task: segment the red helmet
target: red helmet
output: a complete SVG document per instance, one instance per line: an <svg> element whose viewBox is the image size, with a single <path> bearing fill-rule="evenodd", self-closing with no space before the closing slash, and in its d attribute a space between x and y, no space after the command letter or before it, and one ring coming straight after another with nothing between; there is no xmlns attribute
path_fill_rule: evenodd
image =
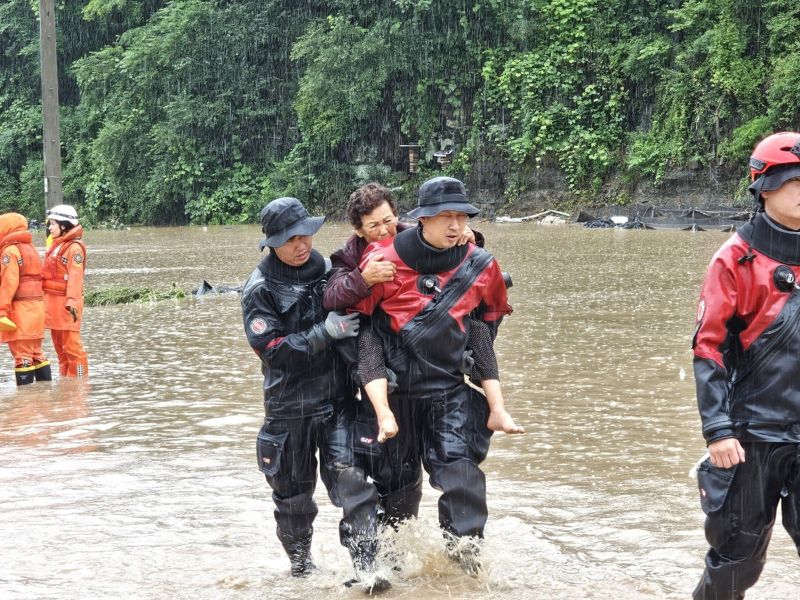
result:
<svg viewBox="0 0 800 600"><path fill-rule="evenodd" d="M750 158L749 164L752 182L748 189L754 196L756 201L760 203L763 210L763 198L760 192L776 190L781 187L786 180L800 178L800 133L792 132L782 132L768 136L756 145Z"/></svg>
<svg viewBox="0 0 800 600"><path fill-rule="evenodd" d="M752 182L773 167L780 165L800 164L800 133L792 132L782 132L770 135L758 143L754 149L749 162L751 177Z"/></svg>

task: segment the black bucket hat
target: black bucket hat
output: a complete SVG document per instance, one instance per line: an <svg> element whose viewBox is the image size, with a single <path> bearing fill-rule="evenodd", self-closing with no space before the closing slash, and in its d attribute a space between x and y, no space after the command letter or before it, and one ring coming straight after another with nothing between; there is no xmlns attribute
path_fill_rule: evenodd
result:
<svg viewBox="0 0 800 600"><path fill-rule="evenodd" d="M265 239L260 242L261 250L266 246L273 248L281 247L292 237L298 235L314 235L321 227L326 217L311 217L298 199L290 197L282 197L272 201L263 208L260 214L262 226L262 231L265 235Z"/></svg>
<svg viewBox="0 0 800 600"><path fill-rule="evenodd" d="M787 180L795 178L800 178L800 164L787 164L773 167L759 177L747 188L754 196L757 201L762 202L761 192L775 190L781 187Z"/></svg>
<svg viewBox="0 0 800 600"><path fill-rule="evenodd" d="M465 186L461 181L450 177L441 176L430 179L423 183L419 190L417 207L408 212L408 216L414 218L434 216L444 211L458 211L473 217L481 211L468 202Z"/></svg>

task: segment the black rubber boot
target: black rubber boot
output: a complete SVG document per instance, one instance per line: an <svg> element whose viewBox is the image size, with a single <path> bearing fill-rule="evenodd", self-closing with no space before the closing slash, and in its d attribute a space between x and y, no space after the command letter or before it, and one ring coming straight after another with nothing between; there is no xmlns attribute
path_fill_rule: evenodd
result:
<svg viewBox="0 0 800 600"><path fill-rule="evenodd" d="M311 556L311 536L303 537L295 537L278 532L278 537L290 561L292 577L308 577L315 568Z"/></svg>
<svg viewBox="0 0 800 600"><path fill-rule="evenodd" d="M51 367L49 361L44 361L34 366L35 381L51 381L52 379Z"/></svg>
<svg viewBox="0 0 800 600"><path fill-rule="evenodd" d="M355 583L359 583L365 592L369 594L382 592L387 590L391 587L391 583L384 577L376 572L376 565L378 550L378 542L375 538L371 540L355 542L348 544L348 549L350 553L356 576L356 578L345 584L349 587Z"/></svg>
<svg viewBox="0 0 800 600"><path fill-rule="evenodd" d="M340 541L348 550L351 556L356 577L350 584L358 582L367 593L379 592L390 588L389 581L376 573L376 561L378 549L378 535L377 518L379 497L375 485L368 481L363 469L356 467L347 467L337 472L335 478L335 491L343 510L343 516L339 527Z"/></svg>
<svg viewBox="0 0 800 600"><path fill-rule="evenodd" d="M34 372L34 368L30 366L15 367L15 372L16 382L17 386L27 385L33 383L35 379Z"/></svg>
<svg viewBox="0 0 800 600"><path fill-rule="evenodd" d="M447 538L446 545L446 551L449 558L460 565L464 572L473 577L477 577L483 568L480 556L480 551L479 540L476 538L458 538L454 537L449 534L445 534Z"/></svg>

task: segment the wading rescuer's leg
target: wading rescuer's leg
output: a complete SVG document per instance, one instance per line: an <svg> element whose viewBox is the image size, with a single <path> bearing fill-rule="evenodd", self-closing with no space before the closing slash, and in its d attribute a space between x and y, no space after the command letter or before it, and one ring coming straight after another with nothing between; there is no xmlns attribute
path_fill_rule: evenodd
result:
<svg viewBox="0 0 800 600"><path fill-rule="evenodd" d="M36 381L52 381L52 375L51 366L49 361L45 359L39 362L34 365L34 373Z"/></svg>
<svg viewBox="0 0 800 600"><path fill-rule="evenodd" d="M377 443L378 424L372 404L363 397L366 392L362 390L362 401L355 401L352 419L354 466L361 467L374 482L379 494L379 507L378 518L380 524L395 527L401 522L417 515L422 494L422 470L416 425L413 416L413 408L418 404L408 399L403 402L393 396L389 397L390 408L394 414L399 427L398 434L382 443Z"/></svg>
<svg viewBox="0 0 800 600"><path fill-rule="evenodd" d="M51 339L58 359L59 373L62 377L66 376L68 368L69 359L64 347L64 338L65 330L57 330L53 329L51 332Z"/></svg>
<svg viewBox="0 0 800 600"><path fill-rule="evenodd" d="M488 515L485 476L479 467L488 452L491 432L486 426L488 411L484 398L465 384L444 397L425 402L431 414L425 421L428 425L423 431L422 440L424 465L430 476L430 482L433 487L442 491L438 504L440 525L445 532L456 538L473 536L481 539ZM457 548L453 555L469 573L475 573L480 567L477 558L477 545Z"/></svg>
<svg viewBox="0 0 800 600"><path fill-rule="evenodd" d="M17 387L35 382L35 372L33 346L33 340L12 340L8 342L9 350L13 357L15 366L14 370Z"/></svg>
<svg viewBox="0 0 800 600"><path fill-rule="evenodd" d="M59 330L51 330L52 341L58 357L60 374L65 377L88 377L88 357L82 345L79 331Z"/></svg>
<svg viewBox="0 0 800 600"><path fill-rule="evenodd" d="M373 470L369 473L375 481L380 497L380 507L379 520L383 524L395 527L401 522L417 516L422 495L422 467L419 446L419 428L417 424L417 416L419 404L412 399L391 395L389 399L389 405L398 425L398 434L379 445L382 451L379 460L373 463ZM377 432L377 420L374 426Z"/></svg>
<svg viewBox="0 0 800 600"><path fill-rule="evenodd" d="M382 511L380 518L381 523L396 527L399 523L418 516L419 506L422 495L422 480L421 468L417 473L416 480L398 489L388 491L380 494L380 504Z"/></svg>
<svg viewBox="0 0 800 600"><path fill-rule="evenodd" d="M290 560L292 577L308 576L314 567L311 556L311 544L314 520L318 512L313 496L317 476L316 445L316 433L317 425L312 418L286 420L268 419L259 432L257 442L257 455L259 467L273 491L272 495L275 506L274 514L277 525L277 536Z"/></svg>
<svg viewBox="0 0 800 600"><path fill-rule="evenodd" d="M792 481L787 483L786 487L787 495L783 497L781 501L782 507L782 521L783 525L793 540L799 555L800 553L800 444L794 444L795 450L795 458L793 468L793 472L797 474Z"/></svg>
<svg viewBox="0 0 800 600"><path fill-rule="evenodd" d="M89 373L88 366L88 356L82 345L79 331L67 331L64 342L64 350L68 358L68 367L66 375L69 377L88 377Z"/></svg>
<svg viewBox="0 0 800 600"><path fill-rule="evenodd" d="M31 353L33 361L35 380L38 381L52 381L50 362L42 351L43 337L35 340L30 340L31 346Z"/></svg>
<svg viewBox="0 0 800 600"><path fill-rule="evenodd" d="M370 591L381 591L390 587L388 580L375 576L377 557L379 547L377 522L378 496L375 485L368 481L362 469L355 467L349 467L338 471L334 469L331 475L330 497L334 504L341 507L343 511L343 517L340 521L339 527L340 543L348 549L357 578Z"/></svg>
<svg viewBox="0 0 800 600"><path fill-rule="evenodd" d="M340 541L349 551L357 578L368 592L386 590L390 585L388 580L375 574L378 545L377 513L378 509L378 493L374 484L369 481L363 469L355 466L350 415L343 410L339 410L326 419L322 437L319 441L321 463L320 475L328 491L329 497L335 506L342 508L343 514L339 527Z"/></svg>
<svg viewBox="0 0 800 600"><path fill-rule="evenodd" d="M782 490L787 486L796 488L797 444L743 443L747 460L736 465L732 480L730 470L704 465L698 472L698 480L707 516L705 527L706 538L711 546L705 558L705 569L693 596L695 600L743 599L746 591L756 583L765 564L767 547L769 543ZM787 498L783 500L785 514Z"/></svg>

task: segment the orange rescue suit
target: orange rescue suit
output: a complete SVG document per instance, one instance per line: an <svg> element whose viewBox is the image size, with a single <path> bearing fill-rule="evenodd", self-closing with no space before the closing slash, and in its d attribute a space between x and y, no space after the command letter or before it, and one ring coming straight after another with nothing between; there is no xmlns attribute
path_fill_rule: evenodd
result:
<svg viewBox="0 0 800 600"><path fill-rule="evenodd" d="M65 234L55 239L46 252L42 269L43 285L46 314L46 328L53 330L61 330L80 331L84 302L83 291L86 253L86 247L81 240L83 229L79 224ZM75 308L78 320L74 319L68 308Z"/></svg>
<svg viewBox="0 0 800 600"><path fill-rule="evenodd" d="M45 314L42 291L41 270L41 262L38 254L32 243L32 235L27 229L27 222L23 216L16 213L8 213L0 217L0 317L7 317L17 325L16 331L0 331L0 343L22 340L35 340L44 338Z"/></svg>

